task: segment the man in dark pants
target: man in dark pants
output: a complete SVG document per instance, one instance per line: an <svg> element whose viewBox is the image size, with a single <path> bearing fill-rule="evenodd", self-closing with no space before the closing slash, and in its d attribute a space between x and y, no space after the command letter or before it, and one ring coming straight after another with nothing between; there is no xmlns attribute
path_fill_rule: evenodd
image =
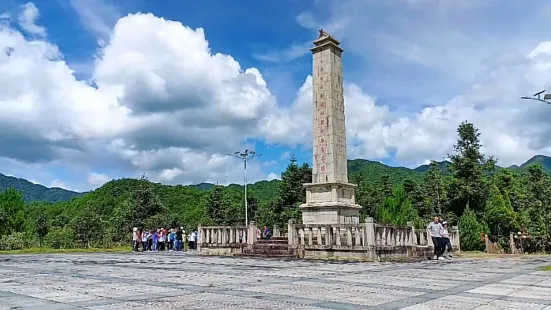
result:
<svg viewBox="0 0 551 310"><path fill-rule="evenodd" d="M431 237L434 247L434 255L433 259L443 260L442 253L443 240L442 239L441 233L443 229L442 225L440 223L439 217L434 217L434 221L429 224L427 228L428 233Z"/></svg>

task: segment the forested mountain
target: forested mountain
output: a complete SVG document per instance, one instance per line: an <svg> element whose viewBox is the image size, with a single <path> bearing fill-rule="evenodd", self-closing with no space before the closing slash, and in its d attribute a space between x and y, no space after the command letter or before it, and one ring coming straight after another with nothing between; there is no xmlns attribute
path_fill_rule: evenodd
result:
<svg viewBox="0 0 551 310"><path fill-rule="evenodd" d="M436 162L414 169L390 167L380 163L364 160L349 161L350 181L357 184L356 200L362 206L361 217L374 217L377 223L403 226L412 221L419 229L437 214L460 228L462 250L481 250L480 232L485 232L504 249L508 247L509 234L523 230L530 234L524 249L531 251L551 251L551 193L550 158L539 155L517 168L506 169L497 167L495 158L481 153L478 130L471 123L465 122L458 127L458 140L447 162ZM48 190L20 179L9 178L12 189L0 193L0 250L28 247L39 244L59 248L128 244L132 227L154 228L183 226L187 230L196 229L198 225L243 225L245 218L242 185L219 186L205 183L192 186L172 186L153 183L144 178L114 180L93 191L70 200L56 203L36 202L25 204L25 197L38 197L44 201L45 194L35 196L29 195L34 189ZM311 181L312 171L307 163L300 165L293 158L281 176L281 180L263 181L249 185L247 195L248 219L263 227L277 225L285 229L289 219L301 220L299 205L305 201L305 191L302 185Z"/></svg>
<svg viewBox="0 0 551 310"><path fill-rule="evenodd" d="M424 173L429 170L430 165L422 165L413 169L402 167L397 167L389 166L379 162L361 159L348 160L349 177L360 173L369 180L376 180L380 179L382 175L388 175L390 183L395 185L400 184L407 179L419 181ZM12 188L21 192L26 203L37 202L43 202L54 203L71 200L72 198L84 195L84 193L79 193L59 188L48 188L39 184L35 184L23 179L4 175L0 173L0 192ZM280 180L273 180L271 181L261 181L250 185L252 190L257 193L258 197L261 201L271 201L277 194L277 190ZM544 171L551 172L551 157L540 155L536 155L521 165L508 167L508 169L520 171L527 168L530 164L537 164L541 165ZM189 187L200 190L210 190L217 185L209 183L200 183L195 185L190 185ZM435 162L443 175L448 174L448 166L451 162L446 160L446 161ZM234 189L242 190L241 185L232 184L228 186ZM496 165L497 170L504 169Z"/></svg>
<svg viewBox="0 0 551 310"><path fill-rule="evenodd" d="M44 201L53 203L70 200L74 197L82 196L83 194L59 188L48 188L42 185L33 183L24 179L5 175L0 173L0 193L10 188L16 189L22 193L25 202Z"/></svg>
<svg viewBox="0 0 551 310"><path fill-rule="evenodd" d="M546 156L542 155L536 155L524 163L520 166L521 169L525 169L529 166L533 164L538 164L542 166L543 170L548 171L546 172L551 172L551 157Z"/></svg>

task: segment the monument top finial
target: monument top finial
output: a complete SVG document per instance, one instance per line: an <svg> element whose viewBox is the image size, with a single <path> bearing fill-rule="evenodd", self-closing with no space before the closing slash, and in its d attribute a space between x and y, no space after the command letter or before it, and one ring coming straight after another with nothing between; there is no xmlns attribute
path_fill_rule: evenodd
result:
<svg viewBox="0 0 551 310"><path fill-rule="evenodd" d="M331 37L327 32L322 29L324 28L320 29L318 30L319 32L318 40L319 39L326 37Z"/></svg>
<svg viewBox="0 0 551 310"><path fill-rule="evenodd" d="M338 47L340 44L340 42L334 38L327 32L323 29L318 29L319 34L318 38L313 42L315 46L314 49L318 47L324 46L328 44Z"/></svg>

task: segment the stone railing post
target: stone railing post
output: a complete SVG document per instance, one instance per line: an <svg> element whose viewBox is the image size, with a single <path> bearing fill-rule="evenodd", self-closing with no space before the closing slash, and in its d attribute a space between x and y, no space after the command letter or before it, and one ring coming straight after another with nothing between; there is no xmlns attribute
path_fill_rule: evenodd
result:
<svg viewBox="0 0 551 310"><path fill-rule="evenodd" d="M372 247L376 245L375 236L375 225L372 217L366 217L365 219L364 228L365 234L364 238L366 247Z"/></svg>
<svg viewBox="0 0 551 310"><path fill-rule="evenodd" d="M256 223L255 221L251 221L249 224L248 228L247 237L247 244L251 245L256 243L257 227Z"/></svg>
<svg viewBox="0 0 551 310"><path fill-rule="evenodd" d="M275 225L274 224L273 231L273 237L280 237L281 234L279 226Z"/></svg>
<svg viewBox="0 0 551 310"><path fill-rule="evenodd" d="M198 238L196 245L196 250L199 254L201 246L201 245L203 242L203 238L204 232L202 230L201 224L199 224L197 230L199 235Z"/></svg>
<svg viewBox="0 0 551 310"><path fill-rule="evenodd" d="M452 229L453 232L454 230L454 244L452 244L453 247L453 245L457 246L457 251L459 254L460 250L460 231L458 226L453 226Z"/></svg>
<svg viewBox="0 0 551 310"><path fill-rule="evenodd" d="M415 230L414 223L412 222L407 222L407 226L410 226L411 228L411 234L409 239L408 237L408 246L416 246L417 244L417 236Z"/></svg>
<svg viewBox="0 0 551 310"><path fill-rule="evenodd" d="M294 229L295 219L289 219L288 224L288 244L291 245L295 245L295 235L296 233Z"/></svg>
<svg viewBox="0 0 551 310"><path fill-rule="evenodd" d="M514 235L512 232L510 233L509 242L510 254L518 254L516 250L516 246L514 240Z"/></svg>

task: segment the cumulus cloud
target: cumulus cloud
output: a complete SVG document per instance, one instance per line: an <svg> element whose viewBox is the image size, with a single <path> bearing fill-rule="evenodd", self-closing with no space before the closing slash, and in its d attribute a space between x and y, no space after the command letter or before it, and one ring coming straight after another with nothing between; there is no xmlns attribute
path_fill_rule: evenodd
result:
<svg viewBox="0 0 551 310"><path fill-rule="evenodd" d="M116 7L110 3L103 0L69 0L69 4L71 7L77 14L84 27L98 38L98 42L102 47L108 42L111 35L112 28L120 16Z"/></svg>
<svg viewBox="0 0 551 310"><path fill-rule="evenodd" d="M179 23L156 17L151 14L133 14L120 19L113 29L110 40L99 52L93 71L93 85L77 80L58 47L42 38L29 38L7 25L0 25L0 84L10 86L0 95L1 129L12 134L0 136L1 149L0 156L30 163L45 162L58 162L68 158L78 158L82 161L93 155L124 162L131 171L146 172L152 179L170 183L212 181L231 181L239 175L231 158L225 155L241 145L246 138L257 138L256 129L265 118L278 110L276 102L259 71L254 68L242 68L233 57L219 53L212 53L202 29L192 29ZM257 163L249 167L251 180L265 177ZM92 185L98 181L97 176L89 180Z"/></svg>
<svg viewBox="0 0 551 310"><path fill-rule="evenodd" d="M30 165L42 168L49 164L75 166L89 187L97 186L116 176L97 173L92 164L105 166L112 165L125 171L127 176L139 176L144 173L152 180L166 183L241 182L243 176L242 163L226 154L244 146L245 141L257 140L285 146L312 146L312 78L307 76L291 105L278 104L258 68L244 68L232 56L212 51L203 28L196 29L149 14L131 14L118 20L109 33L109 39L99 50L92 72L92 83L78 80L57 46L40 36L28 36L0 22L0 84L7 86L0 96L0 130L6 134L0 136L0 161L18 162L15 166ZM551 111L547 106L518 101L518 97L551 82L548 72L551 65L551 42L541 42L524 51L513 51L489 58L481 56L476 73L468 79L470 85L435 104L415 108L414 112L398 113L387 99L383 105L362 83L351 83L353 75L345 81L345 96L349 157L382 160L395 156L395 161L405 165L422 164L428 159L441 159L451 150L456 137L456 127L461 121L469 120L482 130L484 151L498 156L502 164L519 163L537 153L551 154L551 126L548 121ZM249 181L278 177L273 173L267 176L261 169L262 163L254 160L248 167ZM321 24L332 25L337 33L358 22L352 17L343 16ZM299 19L305 26L317 24L312 13ZM351 44L351 56L360 49ZM430 61L424 58L419 62L431 67ZM63 185L62 179L54 184ZM416 80L414 74L407 79Z"/></svg>
<svg viewBox="0 0 551 310"><path fill-rule="evenodd" d="M99 187L111 180L111 178L106 174L101 173L97 173L91 172L93 173L89 173L86 180L88 184L89 184L95 187Z"/></svg>
<svg viewBox="0 0 551 310"><path fill-rule="evenodd" d="M501 165L519 164L535 154L550 154L550 137L548 121L551 111L547 106L522 102L519 97L547 87L551 82L548 73L551 58L545 19L542 15L542 8L548 7L547 1L537 0L529 7L514 3L504 4L496 0L465 1L403 0L399 1L343 0L325 2L312 10L298 15L297 22L302 26L313 30L322 27L342 40L345 50L345 69L352 67L346 60L353 58L355 62L351 74L345 73L345 78L357 80L357 85L348 85L346 102L348 127L349 156L376 159L387 159L392 155L393 161L403 165L414 166L430 159L442 160L453 149L457 125L466 120L473 122L481 131L484 152L498 156ZM374 104L372 95L382 98L388 108L380 103ZM374 106L372 113L356 109ZM385 15L384 22L375 17ZM503 25L498 29L490 26L495 24ZM369 95L362 92L369 88ZM356 96L351 95L355 87Z"/></svg>
<svg viewBox="0 0 551 310"><path fill-rule="evenodd" d="M30 34L41 36L45 36L47 32L46 31L45 27L37 25L36 22L40 14L38 8L31 1L22 6L22 10L18 18L18 22L21 28L25 31Z"/></svg>

